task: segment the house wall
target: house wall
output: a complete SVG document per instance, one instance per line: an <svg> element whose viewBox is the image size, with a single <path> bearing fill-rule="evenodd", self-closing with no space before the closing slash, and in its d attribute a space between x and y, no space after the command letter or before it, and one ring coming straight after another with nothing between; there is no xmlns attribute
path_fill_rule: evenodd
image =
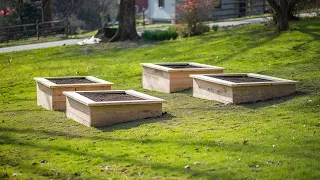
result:
<svg viewBox="0 0 320 180"><path fill-rule="evenodd" d="M215 8L215 10L212 15L214 17L219 19L232 18L236 16L239 12L239 4L233 2L236 0L221 0L221 7L219 8ZM227 5L224 5L225 4Z"/></svg>
<svg viewBox="0 0 320 180"><path fill-rule="evenodd" d="M263 5L264 5L268 4L266 0L249 0L247 1L251 3L242 4L242 8L240 8L241 4L239 3L234 3L236 2L240 2L236 0L221 0L221 7L219 7L215 8L214 12L208 15L209 20L210 19L218 19L235 18L247 15L251 15L262 14L264 13L264 9ZM166 21L175 20L176 17L175 12L175 1L177 0L165 0L165 7L163 8L159 8L159 1L157 0L149 0L149 19L151 20L148 22L152 24L155 21ZM253 7L255 6L260 6L258 7ZM240 12L241 9L241 14Z"/></svg>
<svg viewBox="0 0 320 180"><path fill-rule="evenodd" d="M254 6L259 6L257 7L253 7L255 8L249 7L248 6L249 12L250 15L263 14L265 9L264 8L263 6L269 5L267 0L251 0Z"/></svg>
<svg viewBox="0 0 320 180"><path fill-rule="evenodd" d="M136 6L139 8L138 11L141 11L143 7L146 8L148 7L148 0L136 0Z"/></svg>
<svg viewBox="0 0 320 180"><path fill-rule="evenodd" d="M149 12L149 19L151 19L151 23L152 25L152 21L167 21L174 20L175 18L175 0L165 0L164 7L159 7L159 1L157 0L149 0L148 4Z"/></svg>
<svg viewBox="0 0 320 180"><path fill-rule="evenodd" d="M221 0L221 4L222 4L220 8L216 8L212 15L216 19L236 18L239 17L249 15L253 15L262 14L264 13L264 9L263 5L268 5L267 0L247 0L247 3L243 4L242 8L240 3L234 3L238 1L236 0Z"/></svg>

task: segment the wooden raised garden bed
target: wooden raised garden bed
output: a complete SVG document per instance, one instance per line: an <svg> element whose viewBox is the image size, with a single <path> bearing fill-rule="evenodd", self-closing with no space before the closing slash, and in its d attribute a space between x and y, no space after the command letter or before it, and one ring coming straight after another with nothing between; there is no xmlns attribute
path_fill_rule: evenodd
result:
<svg viewBox="0 0 320 180"><path fill-rule="evenodd" d="M265 100L289 95L296 91L296 81L289 80L272 77L263 75L255 74L249 73L251 74L217 74L195 75L190 75L193 79L193 96L199 98L218 101L224 103L232 103L236 104L248 102L253 102L261 100Z"/></svg>
<svg viewBox="0 0 320 180"><path fill-rule="evenodd" d="M62 92L65 91L75 91L98 90L110 90L113 83L106 81L90 76L76 76L74 77L56 77L34 78L36 80L37 94L37 105L41 106L49 110L65 110L66 106L66 98Z"/></svg>
<svg viewBox="0 0 320 180"><path fill-rule="evenodd" d="M210 74L223 73L225 68L196 63L159 63L155 64L149 63L142 63L143 69L143 88L168 93L185 90L185 89L192 88L192 78L189 78L190 74Z"/></svg>
<svg viewBox="0 0 320 180"><path fill-rule="evenodd" d="M111 91L96 91L64 92L67 98L66 103L67 104L66 111L67 117L72 119L84 125L89 126L97 127L142 119L150 117L156 117L162 115L162 103L166 101L152 96L151 96L132 90L122 91L124 90L113 90Z"/></svg>

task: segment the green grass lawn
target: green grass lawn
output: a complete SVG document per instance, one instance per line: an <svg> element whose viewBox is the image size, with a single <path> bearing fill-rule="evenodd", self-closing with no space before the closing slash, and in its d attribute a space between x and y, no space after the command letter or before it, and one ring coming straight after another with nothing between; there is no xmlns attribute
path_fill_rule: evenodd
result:
<svg viewBox="0 0 320 180"><path fill-rule="evenodd" d="M200 36L156 43L119 43L94 46L67 46L29 51L1 54L0 63L0 179L126 179L302 179L320 179L320 22L319 18L292 22L290 31L278 35L273 28L267 28L262 24L249 25L205 34ZM168 113L158 118L153 118L101 128L88 128L66 117L64 112L46 110L36 105L36 89L33 77L62 76L91 75L115 83L114 89L134 89L167 100L162 110ZM143 62L180 62L190 61L226 67L228 72L252 72L299 81L297 88L298 92L292 96L261 102L237 105L224 105L216 102L193 98L191 90L170 94L161 93L141 89L142 69L139 64ZM191 169L184 169L188 164Z"/></svg>

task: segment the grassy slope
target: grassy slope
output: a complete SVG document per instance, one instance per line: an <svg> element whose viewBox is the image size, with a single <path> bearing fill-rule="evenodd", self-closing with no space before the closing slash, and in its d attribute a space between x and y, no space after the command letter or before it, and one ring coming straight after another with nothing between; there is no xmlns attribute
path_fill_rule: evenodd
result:
<svg viewBox="0 0 320 180"><path fill-rule="evenodd" d="M29 177L35 179L65 179L69 177L76 179L139 178L147 179L156 178L183 179L187 178L204 179L258 179L320 179L320 149L319 145L320 109L320 19L314 19L296 22L292 25L293 30L279 35L261 25L252 25L206 34L202 36L151 44L123 46L111 45L96 47L67 46L24 52L2 54L0 59L0 179L7 174L11 177L16 172L20 180ZM168 100L163 109L169 114L160 117L98 129L85 127L65 117L64 112L47 111L36 105L36 95L34 77L76 75L92 75L115 83L114 89L135 89ZM227 67L229 72L251 72L297 80L299 93L285 98L243 105L224 105L214 102L191 97L191 90L170 94L149 91L141 89L141 62L167 62L170 61L191 61ZM184 169L185 165L190 165L192 169ZM244 139L249 141L244 145Z"/></svg>

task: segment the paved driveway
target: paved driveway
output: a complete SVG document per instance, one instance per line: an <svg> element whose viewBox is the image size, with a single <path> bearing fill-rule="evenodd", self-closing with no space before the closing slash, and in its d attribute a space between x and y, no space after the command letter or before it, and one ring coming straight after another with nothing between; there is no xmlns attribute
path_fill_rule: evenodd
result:
<svg viewBox="0 0 320 180"><path fill-rule="evenodd" d="M210 26L215 25L219 25L217 26L221 27L238 26L239 25L247 24L260 23L268 21L272 19L271 17L267 17L265 18L261 18L247 19L235 21L225 22L210 23Z"/></svg>
<svg viewBox="0 0 320 180"><path fill-rule="evenodd" d="M12 52L17 51L29 50L36 49L52 47L59 46L70 45L75 44L84 39L69 39L67 40L63 40L59 41L49 42L33 44L17 46L13 46L0 48L0 53Z"/></svg>

